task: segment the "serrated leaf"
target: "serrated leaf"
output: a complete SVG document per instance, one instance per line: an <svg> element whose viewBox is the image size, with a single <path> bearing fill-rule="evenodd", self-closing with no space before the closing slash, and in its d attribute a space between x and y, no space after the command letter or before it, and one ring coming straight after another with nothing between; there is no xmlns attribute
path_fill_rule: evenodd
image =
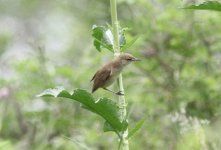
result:
<svg viewBox="0 0 221 150"><path fill-rule="evenodd" d="M53 89L47 89L37 96L40 97L61 97L70 99L76 101L80 102L86 109L97 114L103 118L104 118L107 123L117 132L123 131L125 128L126 125L127 127L126 121L122 122L120 121L119 116L119 109L116 103L109 99L105 98L101 98L97 100L93 97L93 95L85 90L81 89L76 89L71 93L67 91L62 87L58 87Z"/></svg>
<svg viewBox="0 0 221 150"><path fill-rule="evenodd" d="M184 7L181 8L184 9L188 9L203 10L210 10L217 11L221 11L221 3L220 3L216 1L207 1L205 2L204 2L198 5L192 5Z"/></svg>
<svg viewBox="0 0 221 150"><path fill-rule="evenodd" d="M94 41L94 45L96 49L100 52L101 50L101 45L103 36L104 28L105 27L99 26L94 25L92 28L92 33L93 31L92 36L96 39Z"/></svg>
<svg viewBox="0 0 221 150"><path fill-rule="evenodd" d="M110 28L109 26L109 28L104 26L98 26L94 25L92 28L92 33L93 31L92 35L94 38L94 45L96 49L100 52L101 52L101 48L105 48L111 51L112 52L113 52L113 48L114 42L113 34ZM126 40L124 34L124 30L120 28L119 31L119 41L120 47L122 47L126 44Z"/></svg>
<svg viewBox="0 0 221 150"><path fill-rule="evenodd" d="M129 42L124 45L121 49L121 51L124 51L130 47L137 41L138 37L136 37Z"/></svg>
<svg viewBox="0 0 221 150"><path fill-rule="evenodd" d="M145 119L141 119L135 126L135 127L129 130L128 139L131 137L141 128L145 121Z"/></svg>
<svg viewBox="0 0 221 150"><path fill-rule="evenodd" d="M113 51L112 46L111 45L107 45L100 41L96 39L94 40L100 44L100 46L102 46L107 49L111 51L112 53Z"/></svg>
<svg viewBox="0 0 221 150"><path fill-rule="evenodd" d="M124 34L124 30L120 28L119 33L119 39L120 47L122 47L126 44L126 40Z"/></svg>
<svg viewBox="0 0 221 150"><path fill-rule="evenodd" d="M124 34L124 30L125 31L129 28L123 28L119 27L119 36L118 34L119 38L119 42L120 46L121 47L126 44L126 39ZM111 35L110 37L112 37L112 43L111 41L112 46L114 42L113 43L114 40L113 35L111 31L111 26L108 24L107 23L107 28L110 30L107 30L111 32L108 32L112 34Z"/></svg>
<svg viewBox="0 0 221 150"><path fill-rule="evenodd" d="M109 123L105 121L104 125L103 126L103 130L104 132L115 131L113 127L112 129L112 127Z"/></svg>
<svg viewBox="0 0 221 150"><path fill-rule="evenodd" d="M107 28L103 26L98 26L94 25L92 28L92 33L93 31L92 35L94 38L94 45L96 49L100 52L101 52L101 48L105 48L111 51L112 53L113 51L113 36L110 30L110 29Z"/></svg>
<svg viewBox="0 0 221 150"><path fill-rule="evenodd" d="M106 29L103 34L105 36L103 37L106 44L109 45L113 45L114 43L113 35L110 29Z"/></svg>

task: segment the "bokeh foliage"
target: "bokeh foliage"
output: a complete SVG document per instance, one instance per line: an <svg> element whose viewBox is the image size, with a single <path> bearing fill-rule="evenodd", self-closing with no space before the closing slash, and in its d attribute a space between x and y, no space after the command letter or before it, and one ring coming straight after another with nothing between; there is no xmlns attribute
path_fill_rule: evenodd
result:
<svg viewBox="0 0 221 150"><path fill-rule="evenodd" d="M116 149L117 143L115 135L101 132L102 126L102 119L81 108L79 104L68 101L55 101L50 98L44 99L36 98L35 95L45 89L60 85L72 90L78 87L90 90L90 80L96 69L105 62L112 58L111 52L105 50L100 53L95 52L91 35L91 29L94 24L101 25L105 24L110 20L109 1L97 0L84 0L48 1L40 0L36 1L24 0L1 0L0 5L0 125L0 149L54 150L77 149ZM125 69L124 80L129 109L129 120L132 124L145 117L144 127L132 137L130 144L131 149L173 150L206 149L217 150L221 147L220 128L221 122L220 115L221 85L221 70L220 53L221 27L220 12L187 10L178 8L191 5L189 1L182 2L174 0L169 1L159 0L152 1L140 0L119 0L118 6L118 12L121 26L129 28L125 34L129 41L139 37L135 43L128 51L143 61ZM94 97L109 97L114 100L113 95L101 90L95 93Z"/></svg>

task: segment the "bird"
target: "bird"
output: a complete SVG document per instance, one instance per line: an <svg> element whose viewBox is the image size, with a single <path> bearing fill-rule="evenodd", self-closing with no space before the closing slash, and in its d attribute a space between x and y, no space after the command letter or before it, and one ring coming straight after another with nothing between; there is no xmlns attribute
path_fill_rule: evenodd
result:
<svg viewBox="0 0 221 150"><path fill-rule="evenodd" d="M140 59L136 58L132 55L128 53L121 53L111 61L103 65L94 75L91 80L91 83L93 80L92 93L94 93L97 89L102 88L117 95L123 95L125 94L121 92L123 91L115 92L107 88L108 87L115 82L121 72L126 66L132 62L136 61L140 61Z"/></svg>

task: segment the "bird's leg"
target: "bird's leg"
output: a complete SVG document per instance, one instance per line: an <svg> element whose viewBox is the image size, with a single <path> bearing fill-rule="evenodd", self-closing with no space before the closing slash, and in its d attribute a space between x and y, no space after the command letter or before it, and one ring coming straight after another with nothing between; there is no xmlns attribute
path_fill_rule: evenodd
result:
<svg viewBox="0 0 221 150"><path fill-rule="evenodd" d="M108 91L117 95L124 95L122 92L122 91L115 92L109 89L105 88L103 88L103 89Z"/></svg>

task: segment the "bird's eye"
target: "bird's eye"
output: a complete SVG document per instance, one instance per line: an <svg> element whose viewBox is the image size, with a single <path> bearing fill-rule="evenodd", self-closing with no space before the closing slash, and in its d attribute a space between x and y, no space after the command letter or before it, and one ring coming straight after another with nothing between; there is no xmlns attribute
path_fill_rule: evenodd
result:
<svg viewBox="0 0 221 150"><path fill-rule="evenodd" d="M133 58L128 58L125 60L131 61L132 59Z"/></svg>

